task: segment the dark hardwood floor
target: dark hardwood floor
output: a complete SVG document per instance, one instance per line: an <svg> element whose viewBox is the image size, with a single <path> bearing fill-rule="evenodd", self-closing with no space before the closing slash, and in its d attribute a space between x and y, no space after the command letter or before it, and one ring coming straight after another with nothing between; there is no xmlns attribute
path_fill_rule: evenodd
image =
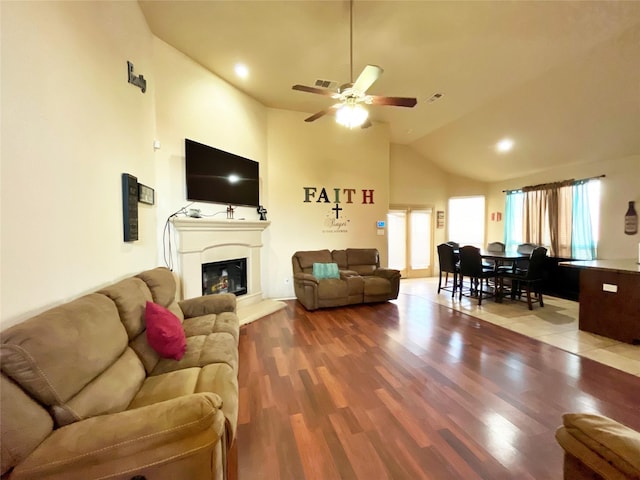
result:
<svg viewBox="0 0 640 480"><path fill-rule="evenodd" d="M395 302L307 312L294 301L288 301L286 308L241 328L239 384L238 471L239 479L449 479L562 479L562 451L553 437L564 412L575 411L599 412L640 430L640 378L570 353L415 296L403 295Z"/></svg>

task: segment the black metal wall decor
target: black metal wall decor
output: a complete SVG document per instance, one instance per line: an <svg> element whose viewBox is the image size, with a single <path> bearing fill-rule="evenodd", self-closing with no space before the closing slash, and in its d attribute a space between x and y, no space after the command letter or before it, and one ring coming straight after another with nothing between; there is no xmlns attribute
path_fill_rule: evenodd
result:
<svg viewBox="0 0 640 480"><path fill-rule="evenodd" d="M133 74L134 66L130 61L127 61L128 73L128 82L140 88L143 94L146 90L146 78L145 80L142 74L137 76Z"/></svg>

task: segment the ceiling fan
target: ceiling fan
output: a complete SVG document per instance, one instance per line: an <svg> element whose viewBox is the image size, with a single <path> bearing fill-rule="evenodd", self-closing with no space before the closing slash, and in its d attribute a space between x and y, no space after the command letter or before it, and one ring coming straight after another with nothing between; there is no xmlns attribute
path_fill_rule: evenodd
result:
<svg viewBox="0 0 640 480"><path fill-rule="evenodd" d="M353 77L353 0L350 0L350 82L340 86L337 92L330 90L302 85L294 85L291 89L331 97L339 102L305 119L305 122L312 122L327 114L335 114L337 122L350 128L360 126L365 129L371 125L368 116L368 112L361 104L409 107L414 107L417 103L417 99L410 97L396 97L369 95L366 92L383 73L383 69L376 65L367 65L354 82Z"/></svg>

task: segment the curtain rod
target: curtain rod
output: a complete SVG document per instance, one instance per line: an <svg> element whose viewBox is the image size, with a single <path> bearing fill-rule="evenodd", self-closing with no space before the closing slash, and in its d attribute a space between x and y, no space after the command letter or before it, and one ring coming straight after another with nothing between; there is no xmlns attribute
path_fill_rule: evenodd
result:
<svg viewBox="0 0 640 480"><path fill-rule="evenodd" d="M600 175L576 180L572 179L556 182L552 182L543 184L527 186L516 189L502 190L503 193L507 193L520 191L526 189L532 189L536 187L541 187L547 185L558 184L568 182L576 183L606 177L605 173Z"/></svg>

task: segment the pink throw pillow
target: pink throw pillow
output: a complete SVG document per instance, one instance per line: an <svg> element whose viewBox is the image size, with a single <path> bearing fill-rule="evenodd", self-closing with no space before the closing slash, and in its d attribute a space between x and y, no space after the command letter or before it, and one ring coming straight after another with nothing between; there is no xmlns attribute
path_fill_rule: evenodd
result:
<svg viewBox="0 0 640 480"><path fill-rule="evenodd" d="M179 361L183 356L186 350L186 339L183 327L178 317L167 309L154 303L147 301L145 310L146 332L147 339L152 348L161 356L165 358L172 358Z"/></svg>

